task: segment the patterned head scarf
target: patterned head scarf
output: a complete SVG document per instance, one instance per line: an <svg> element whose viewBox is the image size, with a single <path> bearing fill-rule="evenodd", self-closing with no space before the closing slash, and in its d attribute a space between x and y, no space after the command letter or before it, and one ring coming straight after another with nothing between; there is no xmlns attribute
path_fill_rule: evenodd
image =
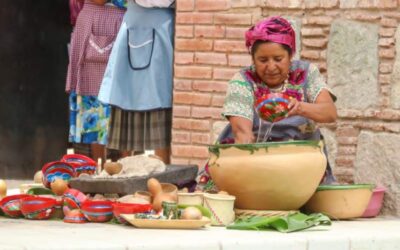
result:
<svg viewBox="0 0 400 250"><path fill-rule="evenodd" d="M246 45L250 52L250 50L254 43L258 40L265 41L269 41L289 46L294 54L296 50L295 39L295 32L292 27L290 23L285 19L281 17L277 16L272 16L274 17L267 18L259 22L254 26L249 29L245 34Z"/></svg>

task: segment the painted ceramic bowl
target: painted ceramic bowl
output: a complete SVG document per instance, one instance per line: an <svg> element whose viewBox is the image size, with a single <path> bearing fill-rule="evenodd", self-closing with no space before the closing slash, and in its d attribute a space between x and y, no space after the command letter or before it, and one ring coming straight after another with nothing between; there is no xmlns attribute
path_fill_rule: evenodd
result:
<svg viewBox="0 0 400 250"><path fill-rule="evenodd" d="M43 177L43 183L45 187L50 188L50 183L54 181L54 180L58 178L63 179L63 180L68 182L72 177L75 177L75 170L69 163L56 161L54 162L50 162L44 165L42 169Z"/></svg>
<svg viewBox="0 0 400 250"><path fill-rule="evenodd" d="M85 216L88 221L93 222L106 222L112 219L113 215L113 205L112 207L113 202L109 201L94 201L86 200L82 205L81 210L82 212Z"/></svg>
<svg viewBox="0 0 400 250"><path fill-rule="evenodd" d="M87 221L86 217L84 215L81 211L80 209L75 209L68 211L65 216L63 220L64 222L69 223L86 223Z"/></svg>
<svg viewBox="0 0 400 250"><path fill-rule="evenodd" d="M149 212L153 209L151 204L142 204L122 203L115 203L111 206L113 206L113 213L118 222L124 224L128 224L128 222L119 215L121 214L128 214L145 213Z"/></svg>
<svg viewBox="0 0 400 250"><path fill-rule="evenodd" d="M323 176L327 163L326 157L322 151L322 144L318 141L289 141L285 142L273 142L250 144L219 144L210 146L209 172L218 189L223 190L236 197L235 203L235 207L239 209L258 210L297 210L311 197L317 188Z"/></svg>
<svg viewBox="0 0 400 250"><path fill-rule="evenodd" d="M50 218L54 211L55 207L57 203L56 199L52 198L43 197L37 196L30 196L32 197L28 197L21 199L21 211L25 218L30 219L37 220L41 220Z"/></svg>
<svg viewBox="0 0 400 250"><path fill-rule="evenodd" d="M370 184L356 184L352 185L320 185L315 193L305 205L305 210L314 213L323 213L333 219L348 219L361 217L367 207L373 192L374 185Z"/></svg>
<svg viewBox="0 0 400 250"><path fill-rule="evenodd" d="M78 154L67 154L62 157L61 162L66 162L68 163L74 168L76 176L78 176L83 173L85 173L91 175L95 174L97 167L97 163L92 159L84 155Z"/></svg>
<svg viewBox="0 0 400 250"><path fill-rule="evenodd" d="M276 122L285 118L289 110L288 107L290 100L288 95L277 93L271 93L273 94L268 94L261 97L256 100L255 104L255 108L260 118L266 121L272 122Z"/></svg>
<svg viewBox="0 0 400 250"><path fill-rule="evenodd" d="M87 199L86 195L76 189L69 188L64 194L63 197L63 211L65 216L67 215L68 211L76 209L80 209L82 205Z"/></svg>
<svg viewBox="0 0 400 250"><path fill-rule="evenodd" d="M30 195L25 194L22 194L18 195L13 195L7 196L1 200L0 204L1 208L6 215L13 218L23 217L23 215L21 211L21 199L32 196Z"/></svg>
<svg viewBox="0 0 400 250"><path fill-rule="evenodd" d="M373 193L368 205L362 216L363 217L368 218L377 216L379 214L383 204L384 196L386 189L385 187L379 186L381 187L376 187L373 191Z"/></svg>

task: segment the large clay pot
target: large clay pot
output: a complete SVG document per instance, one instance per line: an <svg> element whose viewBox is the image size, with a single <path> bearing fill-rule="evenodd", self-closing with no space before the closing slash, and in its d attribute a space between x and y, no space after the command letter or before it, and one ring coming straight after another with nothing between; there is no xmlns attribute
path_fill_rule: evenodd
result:
<svg viewBox="0 0 400 250"><path fill-rule="evenodd" d="M290 141L286 142L277 142L250 144L221 144L210 146L209 149L211 156L209 162L210 167L209 171L218 189L226 191L230 194L236 196L235 207L240 209L259 210L295 210L300 208L312 196L319 184L326 168L327 160L322 150L323 146L319 141Z"/></svg>

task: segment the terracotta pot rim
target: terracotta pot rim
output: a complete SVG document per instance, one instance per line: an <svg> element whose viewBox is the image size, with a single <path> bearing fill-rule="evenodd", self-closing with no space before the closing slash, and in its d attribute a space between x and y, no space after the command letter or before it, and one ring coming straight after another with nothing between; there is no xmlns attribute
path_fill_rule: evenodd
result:
<svg viewBox="0 0 400 250"><path fill-rule="evenodd" d="M343 190L360 189L368 189L373 190L375 186L374 184L347 184L345 185L322 185L318 186L317 191L336 190Z"/></svg>
<svg viewBox="0 0 400 250"><path fill-rule="evenodd" d="M216 149L223 149L231 147L239 147L237 148L244 147L248 147L250 146L254 148L261 148L277 146L290 145L300 145L305 146L320 147L320 141L318 140L289 140L291 141L286 141L266 142L259 143L239 144L217 144L209 145L209 150Z"/></svg>

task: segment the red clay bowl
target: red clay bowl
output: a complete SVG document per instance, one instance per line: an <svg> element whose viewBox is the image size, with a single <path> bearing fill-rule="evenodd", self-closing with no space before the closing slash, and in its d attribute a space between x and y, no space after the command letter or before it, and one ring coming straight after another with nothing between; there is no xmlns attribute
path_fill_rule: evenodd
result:
<svg viewBox="0 0 400 250"><path fill-rule="evenodd" d="M118 222L124 224L128 224L128 222L119 215L121 214L129 214L144 213L149 212L153 209L151 204L143 204L123 203L115 203L111 206L113 206L113 213Z"/></svg>
<svg viewBox="0 0 400 250"><path fill-rule="evenodd" d="M41 220L50 218L54 211L55 207L57 203L56 199L44 197L34 196L30 197L28 197L21 199L21 211L25 218L30 219L37 220Z"/></svg>
<svg viewBox="0 0 400 250"><path fill-rule="evenodd" d="M6 197L1 200L0 204L1 208L6 215L13 218L23 217L23 215L21 211L21 199L28 197L31 197L31 195L23 194L19 194L21 195L11 195Z"/></svg>
<svg viewBox="0 0 400 250"><path fill-rule="evenodd" d="M64 194L63 197L63 209L64 215L67 215L67 212L74 209L80 209L83 202L84 203L87 199L87 198L85 194L76 189L69 188Z"/></svg>
<svg viewBox="0 0 400 250"><path fill-rule="evenodd" d="M84 215L81 211L82 210L77 209L73 209L73 210L68 211L65 216L63 220L64 222L69 223L86 223L87 221L86 217Z"/></svg>
<svg viewBox="0 0 400 250"><path fill-rule="evenodd" d="M289 100L290 100L288 95L277 93L272 93L263 96L257 99L255 103L255 108L261 119L271 122L276 122L285 118L289 110L288 108Z"/></svg>
<svg viewBox="0 0 400 250"><path fill-rule="evenodd" d="M113 202L109 201L94 201L86 200L82 205L81 210L82 212L89 221L94 222L106 222L112 219L113 215L113 208L112 206Z"/></svg>
<svg viewBox="0 0 400 250"><path fill-rule="evenodd" d="M43 183L45 187L50 188L50 183L54 181L54 180L58 178L63 179L63 180L68 182L71 178L76 176L76 174L74 168L69 163L56 161L54 162L50 162L44 165L42 169L43 177Z"/></svg>
<svg viewBox="0 0 400 250"><path fill-rule="evenodd" d="M68 154L63 156L61 160L62 162L66 162L73 166L75 170L76 176L78 176L83 173L85 173L91 175L95 174L97 167L97 163L92 159L84 155L78 154Z"/></svg>

